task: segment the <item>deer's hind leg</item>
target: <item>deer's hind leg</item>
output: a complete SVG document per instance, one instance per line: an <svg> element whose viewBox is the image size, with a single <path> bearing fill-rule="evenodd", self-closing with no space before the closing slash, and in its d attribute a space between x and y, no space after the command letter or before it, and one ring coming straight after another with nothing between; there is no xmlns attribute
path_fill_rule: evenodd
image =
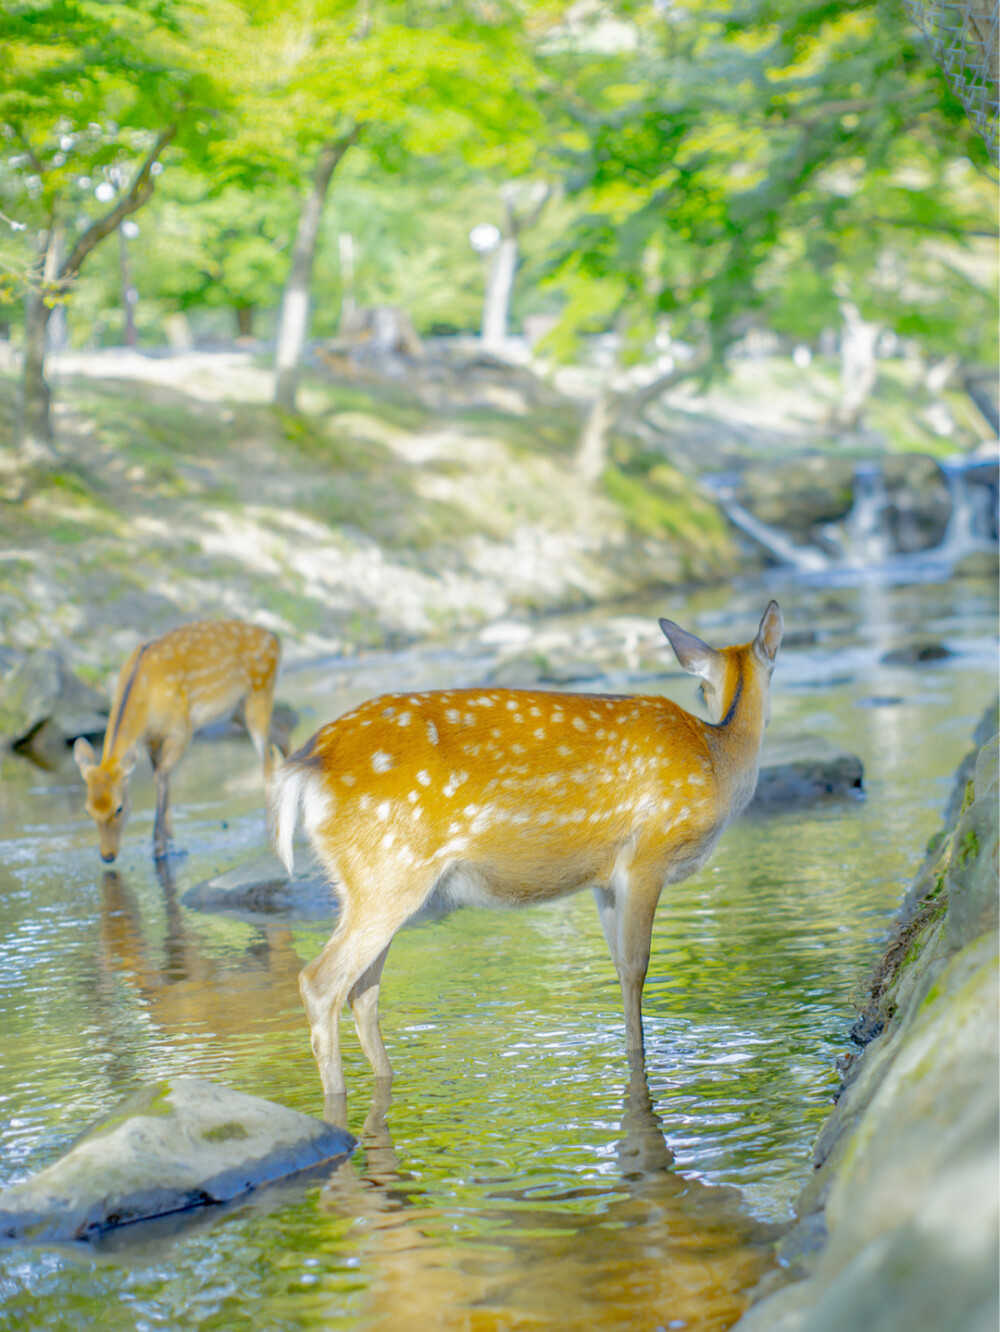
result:
<svg viewBox="0 0 1000 1332"><path fill-rule="evenodd" d="M273 675L267 682L250 688L244 700L243 709L244 723L264 768L265 784L269 790L274 763L270 734L275 680ZM279 748L285 758L291 750L286 740Z"/></svg>
<svg viewBox="0 0 1000 1332"><path fill-rule="evenodd" d="M299 987L310 1025L312 1045L326 1096L341 1096L345 1091L339 1036L339 1022L344 1003L350 999L362 1048L377 1078L391 1078L392 1072L378 1025L378 999L380 975L392 938L405 921L424 903L434 884L430 874L410 876L404 884L397 875L366 873L362 876L338 876L337 892L341 902L341 922L320 955L300 972Z"/></svg>

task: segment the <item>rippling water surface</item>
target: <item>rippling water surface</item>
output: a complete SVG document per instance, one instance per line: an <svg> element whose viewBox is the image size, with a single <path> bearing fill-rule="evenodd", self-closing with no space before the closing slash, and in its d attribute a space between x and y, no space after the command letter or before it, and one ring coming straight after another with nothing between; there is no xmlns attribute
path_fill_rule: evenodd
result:
<svg viewBox="0 0 1000 1332"><path fill-rule="evenodd" d="M467 1329L728 1328L770 1261L770 1245L808 1171L811 1145L830 1103L858 988L939 815L975 723L996 692L996 598L992 585L970 581L894 588L770 584L541 623L525 645L561 639L599 663L588 688L663 692L693 708L693 688L642 629L666 613L718 643L748 638L770 594L781 597L789 636L775 675L772 735L816 733L862 756L867 797L738 823L703 872L663 894L645 993L646 1073L628 1073L618 988L589 893L522 913L456 912L397 935L382 982L382 1026L397 1074L390 1104L379 1103L349 1023L343 1029L351 1127L363 1145L332 1177L296 1182L187 1219L132 1228L99 1246L0 1249L0 1320L21 1328L355 1328L435 1325ZM200 913L181 904L186 889L264 849L261 778L248 743L225 740L194 745L174 778L175 826L187 854L158 877L149 855L153 782L141 766L133 786L133 816L115 873L103 871L72 762L48 773L6 754L0 760L0 1185L49 1164L87 1124L146 1081L172 1073L204 1075L314 1114L324 1109L295 978L326 939L329 922ZM473 639L453 647L288 672L279 693L304 711L297 740L363 696L396 688L481 683L495 663L490 644ZM883 666L881 655L918 634L946 642L953 655L922 667Z"/></svg>

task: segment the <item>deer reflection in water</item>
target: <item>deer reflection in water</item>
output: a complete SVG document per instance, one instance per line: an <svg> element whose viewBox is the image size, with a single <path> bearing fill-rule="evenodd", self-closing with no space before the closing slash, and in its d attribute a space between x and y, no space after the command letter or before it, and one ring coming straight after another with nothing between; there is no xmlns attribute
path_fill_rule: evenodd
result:
<svg viewBox="0 0 1000 1332"><path fill-rule="evenodd" d="M393 1328L405 1323L484 1332L551 1326L563 1330L676 1325L697 1332L729 1328L749 1304L748 1292L773 1264L773 1245L782 1228L753 1219L737 1189L708 1186L678 1173L652 1101L642 1057L631 1058L617 1153L618 1177L569 1189L524 1188L507 1178L485 1183L473 1218L461 1203L446 1209L429 1201L424 1182L401 1171L387 1118L391 1101L390 1080L379 1078L359 1139L364 1154L340 1165L321 1190L320 1207L355 1218L360 1265L374 1272L362 1318L366 1327ZM345 1125L346 1098L326 1097L324 1118ZM457 1242L453 1235L471 1221L469 1236Z"/></svg>
<svg viewBox="0 0 1000 1332"><path fill-rule="evenodd" d="M169 863L163 860L154 866L162 891L165 926L161 955L147 940L138 903L125 878L118 871L106 871L102 877L100 989L110 996L117 978L125 977L157 1027L177 1038L203 1038L206 1034L243 1044L251 1032L262 1028L297 1031L301 1028L297 978L302 963L292 944L292 931L287 921L261 922L258 939L243 950L215 955L199 932L188 923L178 898Z"/></svg>

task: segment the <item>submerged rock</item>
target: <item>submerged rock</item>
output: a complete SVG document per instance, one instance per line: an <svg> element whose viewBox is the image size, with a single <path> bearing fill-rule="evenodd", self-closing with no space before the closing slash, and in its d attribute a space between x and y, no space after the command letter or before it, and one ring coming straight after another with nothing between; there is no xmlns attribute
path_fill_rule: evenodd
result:
<svg viewBox="0 0 1000 1332"><path fill-rule="evenodd" d="M350 1154L356 1142L345 1130L279 1105L202 1079L182 1077L149 1084L81 1136L60 1159L30 1178L0 1192L0 1237L37 1241L69 1241L95 1237L112 1228L231 1199L260 1186Z"/></svg>
<svg viewBox="0 0 1000 1332"><path fill-rule="evenodd" d="M52 650L38 650L25 657L3 681L0 687L0 734L12 747L44 750L82 736L93 737L101 735L106 727L109 705L104 696L77 678L68 668L58 653Z"/></svg>
<svg viewBox="0 0 1000 1332"><path fill-rule="evenodd" d="M836 747L823 737L807 735L789 739L777 739L767 744L763 753L757 789L749 810L758 813L798 808L831 798L858 797L863 795L864 768L860 758Z"/></svg>
<svg viewBox="0 0 1000 1332"><path fill-rule="evenodd" d="M197 910L242 915L281 914L303 919L329 919L336 913L336 901L324 876L310 856L303 861L301 853L297 856L296 877L290 879L281 861L275 855L268 853L203 881L189 889L182 897L183 905Z"/></svg>

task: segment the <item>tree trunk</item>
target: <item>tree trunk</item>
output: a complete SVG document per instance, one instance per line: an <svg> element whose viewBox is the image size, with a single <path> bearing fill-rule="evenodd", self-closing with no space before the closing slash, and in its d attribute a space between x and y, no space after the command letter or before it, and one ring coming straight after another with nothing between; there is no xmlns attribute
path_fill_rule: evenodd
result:
<svg viewBox="0 0 1000 1332"><path fill-rule="evenodd" d="M238 338L252 338L253 334L254 307L249 305L235 306L235 310Z"/></svg>
<svg viewBox="0 0 1000 1332"><path fill-rule="evenodd" d="M312 182L301 212L292 251L290 270L284 288L279 319L275 374L274 402L288 412L295 412L299 368L309 329L309 306L312 272L325 199L333 173L346 151L357 139L360 127L355 127L350 133L336 140L328 140L320 150Z"/></svg>
<svg viewBox="0 0 1000 1332"><path fill-rule="evenodd" d="M864 407L875 385L877 377L876 348L880 331L879 324L865 321L853 301L843 300L841 306L845 324L842 336L841 359L842 393L835 415L836 424L852 431L858 427Z"/></svg>
<svg viewBox="0 0 1000 1332"><path fill-rule="evenodd" d="M591 484L597 481L608 465L610 438L615 426L624 418L635 419L653 402L668 390L705 369L711 361L711 348L706 344L687 361L670 369L648 384L627 392L610 389L602 390L589 411L583 427L574 461L574 468L580 477Z"/></svg>
<svg viewBox="0 0 1000 1332"><path fill-rule="evenodd" d="M138 342L134 314L136 295L130 277L126 235L120 224L118 228L121 295L124 318L124 345L130 348L135 348Z"/></svg>
<svg viewBox="0 0 1000 1332"><path fill-rule="evenodd" d="M495 349L502 347L506 339L508 318L518 259L519 242L516 234L503 236L488 268L482 327L482 343L486 349Z"/></svg>
<svg viewBox="0 0 1000 1332"><path fill-rule="evenodd" d="M584 424L574 462L574 469L583 481L592 485L601 477L607 466L611 431L618 418L621 406L621 396L612 390L602 390L592 405Z"/></svg>
<svg viewBox="0 0 1000 1332"><path fill-rule="evenodd" d="M63 298L86 258L99 242L116 229L123 219L143 205L154 191L153 166L177 133L177 124L171 124L160 133L140 167L128 192L121 197L113 208L89 226L79 237L68 257L59 259L59 249L53 240L54 222L52 218L44 239L40 262L41 282L33 280L26 297L25 316L25 348L18 408L17 439L22 456L30 463L51 463L55 458L50 413L51 394L45 375L46 340L53 307L46 303L49 297Z"/></svg>
<svg viewBox="0 0 1000 1332"><path fill-rule="evenodd" d="M21 454L29 464L54 462L55 458L50 411L51 393L45 373L46 339L52 311L45 301L42 291L32 285L26 296L23 364L19 397L17 430Z"/></svg>

